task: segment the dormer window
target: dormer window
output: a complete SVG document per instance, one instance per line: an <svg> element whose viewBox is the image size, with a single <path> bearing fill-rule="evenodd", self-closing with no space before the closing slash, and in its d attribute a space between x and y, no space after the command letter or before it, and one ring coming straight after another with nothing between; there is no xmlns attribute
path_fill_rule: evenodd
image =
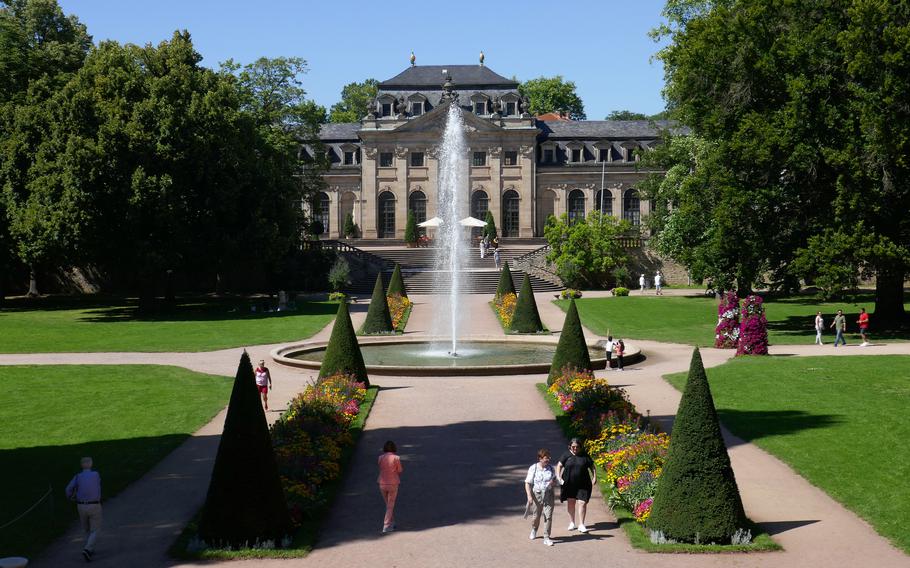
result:
<svg viewBox="0 0 910 568"><path fill-rule="evenodd" d="M517 114L517 102L506 102L504 109L504 116L513 116Z"/></svg>
<svg viewBox="0 0 910 568"><path fill-rule="evenodd" d="M411 101L411 110L410 112L412 116L419 116L423 114L424 108L424 101Z"/></svg>
<svg viewBox="0 0 910 568"><path fill-rule="evenodd" d="M556 160L554 158L555 156L555 152L553 148L546 148L542 150L542 163L552 163Z"/></svg>
<svg viewBox="0 0 910 568"><path fill-rule="evenodd" d="M566 147L567 160L569 163L576 164L584 163L585 159L584 152L584 144L578 141L574 141L567 144Z"/></svg>
<svg viewBox="0 0 910 568"><path fill-rule="evenodd" d="M380 117L387 117L392 116L392 110L393 106L391 102L382 102L380 108Z"/></svg>
<svg viewBox="0 0 910 568"><path fill-rule="evenodd" d="M343 165L355 165L355 151L345 151L343 158Z"/></svg>
<svg viewBox="0 0 910 568"><path fill-rule="evenodd" d="M582 163L582 154L583 150L578 148L574 148L570 150L571 154L571 159L569 160L573 163Z"/></svg>
<svg viewBox="0 0 910 568"><path fill-rule="evenodd" d="M408 97L408 108L411 116L415 117L423 115L428 110L426 97L420 93L414 93Z"/></svg>
<svg viewBox="0 0 910 568"><path fill-rule="evenodd" d="M611 162L611 152L610 148L599 148L598 151L598 162Z"/></svg>
<svg viewBox="0 0 910 568"><path fill-rule="evenodd" d="M474 107L474 113L477 115L482 115L486 114L486 101L476 101L473 103Z"/></svg>
<svg viewBox="0 0 910 568"><path fill-rule="evenodd" d="M355 145L346 143L340 147L341 152L340 156L342 165L349 166L358 165L360 162L360 153L359 148Z"/></svg>

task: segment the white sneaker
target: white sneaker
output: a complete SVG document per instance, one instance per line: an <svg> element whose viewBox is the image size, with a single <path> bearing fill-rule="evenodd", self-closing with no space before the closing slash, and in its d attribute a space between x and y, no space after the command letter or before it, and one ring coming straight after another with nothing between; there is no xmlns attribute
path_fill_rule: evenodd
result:
<svg viewBox="0 0 910 568"><path fill-rule="evenodd" d="M385 534L393 532L394 530L393 526L386 526L382 528L382 533Z"/></svg>
<svg viewBox="0 0 910 568"><path fill-rule="evenodd" d="M570 523L567 528L568 531L576 530L576 525L574 522L570 522Z"/></svg>
<svg viewBox="0 0 910 568"><path fill-rule="evenodd" d="M536 539L537 535L537 533L535 529L532 529L529 536L529 539L532 540Z"/></svg>
<svg viewBox="0 0 910 568"><path fill-rule="evenodd" d="M868 344L867 342L864 342L860 344L861 347L865 347L869 345Z"/></svg>
<svg viewBox="0 0 910 568"><path fill-rule="evenodd" d="M578 526L578 531L582 533L586 533L590 530L583 524L582 524Z"/></svg>
<svg viewBox="0 0 910 568"><path fill-rule="evenodd" d="M547 546L552 546L555 544L554 543L550 538L546 537L545 537L543 541L544 545Z"/></svg>

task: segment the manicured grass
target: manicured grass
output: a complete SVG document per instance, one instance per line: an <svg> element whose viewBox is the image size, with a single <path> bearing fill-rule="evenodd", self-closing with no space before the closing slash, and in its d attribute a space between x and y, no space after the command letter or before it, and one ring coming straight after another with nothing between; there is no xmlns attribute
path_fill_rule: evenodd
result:
<svg viewBox="0 0 910 568"><path fill-rule="evenodd" d="M169 550L171 556L182 559L209 560L233 560L259 558L301 558L307 556L317 541L321 527L326 518L347 474L358 441L363 431L365 424L379 391L380 387L374 385L367 388L366 396L358 414L350 425L353 440L352 444L342 448L339 467L342 475L327 484L321 489L324 500L319 510L313 511L311 515L299 528L294 536L290 548L282 549L243 549L239 550L217 549L207 549L197 552L189 551L188 546L198 532L198 522L201 512L193 518Z"/></svg>
<svg viewBox="0 0 910 568"><path fill-rule="evenodd" d="M229 399L232 381L228 378L196 373L178 367L133 365L115 366L73 366L0 366L0 422L3 434L0 441L0 526L5 524L25 511L50 489L51 495L25 516L0 532L0 557L11 555L31 556L61 534L76 517L75 507L64 496L65 486L78 470L81 456L91 456L102 478L103 498L108 500L140 477L222 409Z"/></svg>
<svg viewBox="0 0 910 568"><path fill-rule="evenodd" d="M584 298L575 301L584 326L598 334L633 339L645 339L702 346L713 346L718 302L711 297L636 296L626 297ZM764 304L768 321L769 340L771 344L813 344L815 339L814 320L816 311L821 310L829 327L837 309L844 309L848 324L847 342L857 342L859 338L856 322L860 306L872 310L875 304L871 297L862 296L855 302L818 302L810 296L796 296L785 298L767 298ZM910 329L894 332L880 333L875 330L875 313L871 314L873 341L885 340L890 341L910 339ZM824 341L833 343L833 331L826 329ZM557 304L565 311L568 306L568 300L558 300ZM904 305L910 313L910 302Z"/></svg>
<svg viewBox="0 0 910 568"><path fill-rule="evenodd" d="M148 352L174 351L179 352L205 351L240 346L274 343L310 337L332 321L338 307L332 302L305 302L297 305L298 310L266 313L261 310L264 299L213 299L179 300L174 306L149 314L138 313L135 301L120 298L76 297L72 298L13 299L6 301L0 313L0 353L133 351ZM253 305L257 306L257 312L250 311Z"/></svg>
<svg viewBox="0 0 910 568"><path fill-rule="evenodd" d="M910 423L906 419L910 389L910 356L851 356L794 358L762 357L739 358L707 371L720 419L736 435L759 446L786 462L804 477L871 523L877 531L910 554L910 535L905 524L910 517ZM685 383L685 373L666 377L680 391Z"/></svg>
<svg viewBox="0 0 910 568"><path fill-rule="evenodd" d="M742 552L759 552L781 550L781 546L759 527L750 521L748 526L753 536L752 543L745 545L725 545L667 544L656 544L651 542L649 531L636 521L632 512L622 507L616 507L611 509L619 524L627 535L633 547L649 552L672 553L719 553ZM539 382L536 387L550 408L567 439L576 436L570 418L551 395L547 391L547 385ZM606 478L606 472L598 469L597 473L598 483L602 497L606 504L612 488Z"/></svg>

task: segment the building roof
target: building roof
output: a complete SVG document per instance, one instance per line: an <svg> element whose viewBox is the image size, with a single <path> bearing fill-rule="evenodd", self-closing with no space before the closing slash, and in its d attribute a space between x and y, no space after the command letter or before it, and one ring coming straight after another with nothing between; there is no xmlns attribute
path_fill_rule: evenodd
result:
<svg viewBox="0 0 910 568"><path fill-rule="evenodd" d="M675 132L684 133L685 129L681 129L674 122L665 120L656 121L642 120L573 121L557 120L538 121L537 124L546 138L655 138L659 136L661 130L669 128Z"/></svg>
<svg viewBox="0 0 910 568"><path fill-rule="evenodd" d="M408 68L391 79L379 83L379 90L399 90L407 88L427 89L425 88L440 89L445 79L442 70L447 70L451 76L456 89L471 87L517 89L518 82L502 77L483 65L416 65Z"/></svg>
<svg viewBox="0 0 910 568"><path fill-rule="evenodd" d="M359 140L358 132L361 128L361 123L328 123L320 126L320 132L319 136L321 140Z"/></svg>

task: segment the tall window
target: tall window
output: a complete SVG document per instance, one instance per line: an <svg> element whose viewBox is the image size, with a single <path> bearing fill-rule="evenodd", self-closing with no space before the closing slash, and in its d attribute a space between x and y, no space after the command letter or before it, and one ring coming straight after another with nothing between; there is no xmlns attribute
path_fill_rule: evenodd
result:
<svg viewBox="0 0 910 568"><path fill-rule="evenodd" d="M381 152L379 155L379 167L392 167L393 163L394 157L392 152Z"/></svg>
<svg viewBox="0 0 910 568"><path fill-rule="evenodd" d="M427 199L425 194L421 191L417 190L410 194L408 200L408 207L409 211L413 212L417 223L421 223L426 221L426 207Z"/></svg>
<svg viewBox="0 0 910 568"><path fill-rule="evenodd" d="M595 195L595 202L593 207L599 209L603 215L613 215L612 192L608 190L598 190Z"/></svg>
<svg viewBox="0 0 910 568"><path fill-rule="evenodd" d="M329 209L330 199L327 193L321 191L316 197L314 201L314 218L321 223L323 231L321 234L328 234L330 230L330 220Z"/></svg>
<svg viewBox="0 0 910 568"><path fill-rule="evenodd" d="M509 166L514 166L518 164L518 151L504 151L504 165Z"/></svg>
<svg viewBox="0 0 910 568"><path fill-rule="evenodd" d="M485 220L489 205L489 199L487 193L481 190L479 190L472 193L471 198L471 216L480 220ZM483 228L476 227L472 229L472 236L479 236Z"/></svg>
<svg viewBox="0 0 910 568"><path fill-rule="evenodd" d="M486 164L486 152L482 151L473 151L473 157L472 166L476 167L485 166Z"/></svg>
<svg viewBox="0 0 910 568"><path fill-rule="evenodd" d="M411 152L411 164L409 164L413 167L424 167L424 152Z"/></svg>
<svg viewBox="0 0 910 568"><path fill-rule="evenodd" d="M378 238L395 238L395 197L390 191L386 191L380 194L378 201L378 222Z"/></svg>
<svg viewBox="0 0 910 568"><path fill-rule="evenodd" d="M640 199L637 190L633 189L629 189L624 194L623 218L634 225L640 225L641 218L640 213Z"/></svg>
<svg viewBox="0 0 910 568"><path fill-rule="evenodd" d="M520 202L518 193L513 190L508 190L503 196L503 204L502 235L505 237L519 237L519 206Z"/></svg>
<svg viewBox="0 0 910 568"><path fill-rule="evenodd" d="M584 219L585 215L585 199L583 191L578 189L575 189L570 192L568 199L568 213L569 223L572 224Z"/></svg>

